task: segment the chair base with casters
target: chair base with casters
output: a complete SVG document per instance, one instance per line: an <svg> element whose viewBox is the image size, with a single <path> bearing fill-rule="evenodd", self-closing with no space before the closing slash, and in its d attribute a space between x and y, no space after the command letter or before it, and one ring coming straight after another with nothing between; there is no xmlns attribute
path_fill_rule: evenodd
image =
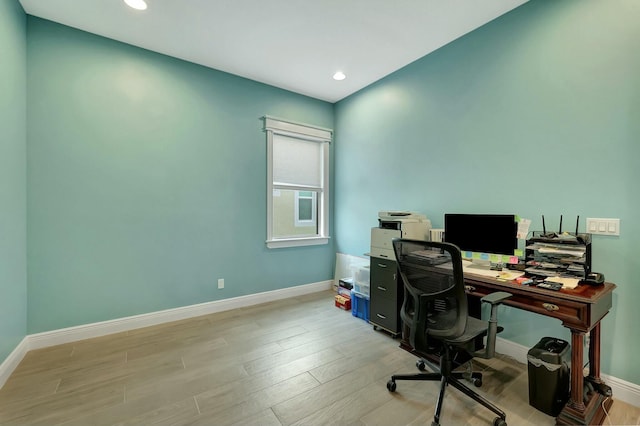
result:
<svg viewBox="0 0 640 426"><path fill-rule="evenodd" d="M502 331L503 327L497 326L497 306L505 299L510 298L511 294L503 292L498 292L487 295L481 301L491 304L491 314L489 322L485 322L469 317L470 329L485 330L481 332L471 330L470 334L477 336L487 335L487 344L484 349L473 352L462 350L457 346L443 342L439 351L440 359L438 373L422 373L393 375L387 383L387 389L391 392L396 392L396 380L427 381L440 381L440 389L432 426L439 426L444 396L447 385L451 385L466 395L490 410L497 415L493 422L493 426L507 426L505 412L461 382L461 380L468 380L477 387L482 386L482 373L469 371L452 371L457 367L468 362L474 357L489 359L495 355L495 342L496 334ZM424 358L420 358L416 363L416 367L423 372L426 368L426 363L433 365ZM473 340L467 340L467 347L473 347Z"/></svg>
<svg viewBox="0 0 640 426"><path fill-rule="evenodd" d="M433 421L432 426L440 426L440 418L446 386L451 385L466 395L487 408L497 415L493 422L493 426L507 426L505 412L461 382L463 380L468 380L477 387L482 386L482 374L479 372L455 371L447 371L451 366L451 355L449 349L446 348L440 359L440 365L439 372L435 373L428 373L404 374L392 375L390 379L387 383L387 389L391 392L396 392L397 380L426 381L440 381L440 389ZM427 361L420 359L416 362L416 366L421 372L425 370Z"/></svg>

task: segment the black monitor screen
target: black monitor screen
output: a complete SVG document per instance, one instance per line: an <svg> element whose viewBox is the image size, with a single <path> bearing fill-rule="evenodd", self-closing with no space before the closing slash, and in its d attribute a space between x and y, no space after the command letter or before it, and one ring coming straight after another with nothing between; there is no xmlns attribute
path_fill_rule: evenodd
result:
<svg viewBox="0 0 640 426"><path fill-rule="evenodd" d="M455 244L463 251L508 255L513 255L518 246L517 235L517 226L515 215L483 214L445 214L444 241Z"/></svg>

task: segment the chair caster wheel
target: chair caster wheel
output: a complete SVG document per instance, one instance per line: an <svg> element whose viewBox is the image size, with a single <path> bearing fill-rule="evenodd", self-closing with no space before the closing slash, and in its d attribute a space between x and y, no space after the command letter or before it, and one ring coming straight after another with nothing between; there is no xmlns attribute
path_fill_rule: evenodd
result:
<svg viewBox="0 0 640 426"><path fill-rule="evenodd" d="M472 378L472 382L474 386L479 388L480 387L482 386L482 379L478 378L474 378L473 380Z"/></svg>
<svg viewBox="0 0 640 426"><path fill-rule="evenodd" d="M502 417L496 417L493 422L493 425L496 426L507 426L506 420L501 418Z"/></svg>
<svg viewBox="0 0 640 426"><path fill-rule="evenodd" d="M424 360L420 359L416 361L416 367L421 371L425 371L426 369L426 364Z"/></svg>
<svg viewBox="0 0 640 426"><path fill-rule="evenodd" d="M396 382L392 380L389 380L387 383L387 387L388 391L393 392L395 392L396 388Z"/></svg>

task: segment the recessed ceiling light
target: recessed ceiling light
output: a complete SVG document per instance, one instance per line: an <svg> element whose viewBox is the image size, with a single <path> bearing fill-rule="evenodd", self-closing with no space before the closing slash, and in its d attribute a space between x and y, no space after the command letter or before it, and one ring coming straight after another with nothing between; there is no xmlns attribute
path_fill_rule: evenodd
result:
<svg viewBox="0 0 640 426"><path fill-rule="evenodd" d="M145 1L143 0L124 0L126 4L132 8L139 10L143 10L147 9L147 5Z"/></svg>
<svg viewBox="0 0 640 426"><path fill-rule="evenodd" d="M338 71L333 75L333 79L336 80L340 81L345 79L346 77L346 76L343 72L339 71Z"/></svg>

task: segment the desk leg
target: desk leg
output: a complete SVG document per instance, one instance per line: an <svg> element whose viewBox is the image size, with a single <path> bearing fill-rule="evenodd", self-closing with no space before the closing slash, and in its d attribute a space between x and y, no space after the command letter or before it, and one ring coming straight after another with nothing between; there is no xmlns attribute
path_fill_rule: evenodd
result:
<svg viewBox="0 0 640 426"><path fill-rule="evenodd" d="M600 322L590 331L590 336L589 359L590 363L589 374L589 380L594 384L600 384L603 389L610 389L600 377L600 353L601 345ZM601 396L596 392L598 404L598 410L594 414L592 421L593 424L603 424L606 413L610 408L613 403L612 397ZM604 409L600 410L600 406L604 406Z"/></svg>
<svg viewBox="0 0 640 426"><path fill-rule="evenodd" d="M601 346L600 331L600 322L590 331L589 363L589 377L596 382L601 383L602 381L600 378L600 350Z"/></svg>
<svg viewBox="0 0 640 426"><path fill-rule="evenodd" d="M612 398L605 398L596 391L588 395L588 402L586 406L583 399L584 395L583 386L584 382L583 373L583 345L585 333L571 329L571 391L569 400L556 419L556 425L602 425L606 416L606 412L612 405ZM600 377L600 322L590 331L589 366L589 377L602 384Z"/></svg>
<svg viewBox="0 0 640 426"><path fill-rule="evenodd" d="M581 425L590 424L586 421L586 408L583 399L583 375L582 371L583 361L583 347L584 333L573 329L571 331L571 383L570 398L556 419L556 425L572 425L581 424Z"/></svg>
<svg viewBox="0 0 640 426"><path fill-rule="evenodd" d="M578 411L584 412L585 408L583 400L583 374L582 370L584 365L583 358L583 351L584 333L575 330L571 330L571 391L568 405Z"/></svg>

